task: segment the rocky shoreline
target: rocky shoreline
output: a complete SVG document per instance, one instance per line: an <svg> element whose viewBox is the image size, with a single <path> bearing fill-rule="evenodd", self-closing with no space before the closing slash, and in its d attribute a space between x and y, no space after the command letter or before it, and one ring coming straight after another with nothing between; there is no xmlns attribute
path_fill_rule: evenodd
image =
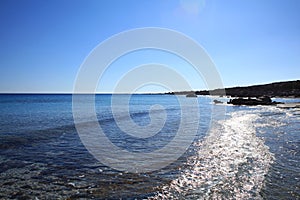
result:
<svg viewBox="0 0 300 200"><path fill-rule="evenodd" d="M229 100L228 104L237 105L246 105L250 106L263 105L272 105L285 104L281 102L272 101L271 98L276 97L287 98L300 98L300 79L295 81L279 82L261 85L257 85L244 87L236 87L221 89L209 90L195 91L191 91L171 92L165 94L182 95L186 95L186 97L197 97L197 95L210 95L223 97L224 96L230 97L234 98ZM300 103L296 103L296 105L290 105L280 106L283 108L300 107ZM224 103L214 99L214 103L218 104L219 103Z"/></svg>
<svg viewBox="0 0 300 200"><path fill-rule="evenodd" d="M279 82L261 85L248 86L244 87L239 87L225 88L225 92L227 96L236 97L259 97L263 96L274 97L300 97L300 79L295 81ZM212 94L216 95L224 93L224 90L216 89L218 90L206 91L199 91L195 93L198 94L203 94L208 95Z"/></svg>
<svg viewBox="0 0 300 200"><path fill-rule="evenodd" d="M271 97L284 97L299 98L300 96L300 80L296 80L294 81L278 82L267 84L250 86L242 87L234 87L222 89L208 90L192 91L170 92L165 94L170 94L185 95L193 93L196 95L209 95L224 96L224 95L232 97L248 97L252 98L254 97L256 98L266 96L273 98Z"/></svg>

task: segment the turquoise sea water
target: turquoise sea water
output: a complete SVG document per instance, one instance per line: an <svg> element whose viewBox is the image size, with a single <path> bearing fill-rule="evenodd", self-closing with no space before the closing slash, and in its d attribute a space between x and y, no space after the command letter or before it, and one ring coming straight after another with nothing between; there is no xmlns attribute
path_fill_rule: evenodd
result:
<svg viewBox="0 0 300 200"><path fill-rule="evenodd" d="M75 127L72 112L72 95L0 95L0 199L103 199L255 199L300 199L300 166L299 162L300 142L300 109L281 109L271 106L246 107L230 106L223 104L213 105L214 97L198 97L200 120L188 119L192 126L198 126L198 131L194 141L184 154L175 162L162 169L146 173L131 173L115 170L103 164L92 156L86 149L79 137ZM150 152L161 148L169 143L175 136L181 120L181 107L175 95L133 95L130 100L129 107L131 119L140 126L144 126L150 123L149 109L154 105L159 104L164 108L166 115L166 121L162 129L153 137L140 139L125 133L118 128L111 111L111 95L96 95L95 106L98 121L112 143L119 147L132 152ZM181 95L184 105L188 106L192 100ZM161 118L161 108L152 112L154 117ZM226 107L226 114L211 113L213 109L222 110ZM120 116L124 115L121 111L123 95L119 95L120 103ZM276 101L300 101L296 99L276 99ZM218 98L225 102L226 98Z"/></svg>

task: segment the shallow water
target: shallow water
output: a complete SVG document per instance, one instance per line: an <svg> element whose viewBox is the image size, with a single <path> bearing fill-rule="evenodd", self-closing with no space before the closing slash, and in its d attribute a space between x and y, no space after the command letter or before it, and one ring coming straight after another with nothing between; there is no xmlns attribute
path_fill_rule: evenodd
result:
<svg viewBox="0 0 300 200"><path fill-rule="evenodd" d="M199 97L200 119L198 123L190 119L193 125L199 125L198 133L192 145L177 161L162 169L153 172L143 173L131 173L115 170L97 160L86 150L77 133L74 125L72 113L72 95L0 95L0 198L5 199L11 198L38 199L92 199L114 199L118 198L135 199L275 199L300 199L299 183L300 178L299 149L300 111L296 109L281 110L275 107L240 107L211 104L214 98L206 97ZM112 115L110 107L111 95L96 95L96 102L97 117L102 128L107 132L110 139L114 144L129 151L138 152L150 152L160 148L167 144L174 138L180 122L180 107L176 98L170 95L134 95L130 101L130 115L133 121L142 126L150 123L149 110L152 105L159 104L163 106L167 114L166 123L159 133L150 139L138 139L122 132L118 127ZM226 115L212 116L212 109L227 108ZM152 112L153 116L159 118L161 113L159 109ZM188 104L189 98L183 100ZM120 111L121 116L125 115Z"/></svg>

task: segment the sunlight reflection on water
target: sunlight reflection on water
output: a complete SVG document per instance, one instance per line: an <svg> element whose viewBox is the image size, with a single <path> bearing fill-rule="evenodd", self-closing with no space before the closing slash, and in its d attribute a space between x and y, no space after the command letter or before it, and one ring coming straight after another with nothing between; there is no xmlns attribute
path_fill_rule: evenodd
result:
<svg viewBox="0 0 300 200"><path fill-rule="evenodd" d="M196 155L188 159L186 170L183 171L180 177L174 180L168 185L161 187L161 192L156 195L153 199L168 199L173 198L196 199L200 196L204 199L208 198L219 199L238 199L261 198L259 193L264 183L264 176L266 175L273 160L272 154L268 151L268 147L264 145L264 141L256 136L256 130L252 123L259 117L251 113L245 114L244 111L230 114L232 118L223 121L219 121L210 132L208 136L204 140L196 144L198 150Z"/></svg>

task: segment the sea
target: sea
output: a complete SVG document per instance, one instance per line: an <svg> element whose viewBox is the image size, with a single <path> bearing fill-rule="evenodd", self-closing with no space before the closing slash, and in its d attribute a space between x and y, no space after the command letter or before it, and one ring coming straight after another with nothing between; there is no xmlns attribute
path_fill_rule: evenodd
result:
<svg viewBox="0 0 300 200"><path fill-rule="evenodd" d="M185 128L193 127L196 132L195 136L186 149L173 161L160 168L146 171L140 170L135 172L119 169L91 153L82 140L74 120L71 94L1 94L0 99L0 199L164 199L300 199L300 108L284 109L273 106L234 106L226 104L228 97L200 96L194 99L183 96L151 94L122 95L98 94L94 96L94 106L97 122L111 143L121 149L136 154L157 151L175 140L182 123L190 122ZM147 131L147 125L163 121L162 127L149 137L135 137L137 131L136 126L128 126L126 131L122 130L116 120L116 115L121 123L128 120ZM129 170L140 163L130 163L132 158L124 154L121 161L127 161ZM300 99L276 99L272 100L284 102L300 102ZM177 141L170 149L176 151L184 141ZM112 105L112 96L119 100L120 104ZM190 114L182 116L183 110L187 108ZM215 99L225 103L214 104ZM194 113L199 114L199 119L195 120ZM161 156L156 161L169 158ZM191 106L196 100L197 108ZM112 106L120 106L115 109L113 114ZM110 154L108 149L105 154L109 158ZM124 111L123 107L128 108L128 114ZM155 157L151 160L156 163Z"/></svg>

